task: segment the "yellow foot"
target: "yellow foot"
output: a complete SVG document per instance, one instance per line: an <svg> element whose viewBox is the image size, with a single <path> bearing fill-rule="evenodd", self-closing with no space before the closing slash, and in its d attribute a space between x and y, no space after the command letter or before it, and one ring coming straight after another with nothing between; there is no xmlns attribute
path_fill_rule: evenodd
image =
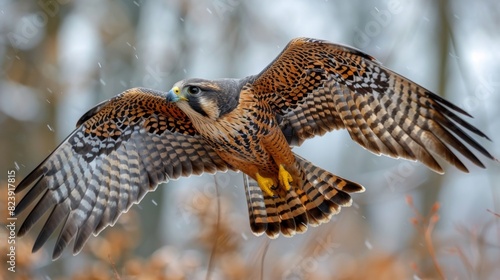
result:
<svg viewBox="0 0 500 280"><path fill-rule="evenodd" d="M258 173L256 173L256 180L258 184L262 191L263 191L268 195L272 197L276 196L275 195L273 191L270 189L274 186L274 182L273 179L269 178L263 177Z"/></svg>
<svg viewBox="0 0 500 280"><path fill-rule="evenodd" d="M291 188L289 183L293 181L293 179L291 175L288 171L287 172L282 164L280 164L279 167L279 180L281 185L286 187L287 192Z"/></svg>

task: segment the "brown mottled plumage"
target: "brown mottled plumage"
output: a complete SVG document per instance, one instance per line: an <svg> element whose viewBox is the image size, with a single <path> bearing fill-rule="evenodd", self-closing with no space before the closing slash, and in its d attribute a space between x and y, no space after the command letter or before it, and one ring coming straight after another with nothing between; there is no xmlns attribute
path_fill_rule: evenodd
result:
<svg viewBox="0 0 500 280"><path fill-rule="evenodd" d="M384 67L372 57L352 48L314 39L300 38L291 41L279 56L261 74L240 79L205 80L191 79L180 81L168 93L139 88L130 89L92 109L79 120L76 130L30 174L18 185L16 192L29 189L15 210L20 213L41 196L19 230L19 235L23 236L46 211L52 211L34 244L34 252L42 246L59 224L64 223L52 257L57 258L76 235L74 253L79 252L91 234L97 234L108 225L115 223L120 214L128 210L133 203L138 203L147 192L155 189L158 183L193 174L231 170L239 170L245 173L244 178L251 228L256 235L264 233L273 238L281 233L287 237L305 231L308 225L316 226L327 221L344 206L352 205L350 193L364 191L360 185L329 173L292 152L291 147L300 145L304 140L337 129L347 128L352 139L373 153L419 161L440 174L444 171L433 156L439 156L466 173L468 169L448 147L452 147L476 165L485 167L464 142L490 159L496 159L465 132L463 128L487 139L484 134L455 113L471 116L451 103Z"/></svg>

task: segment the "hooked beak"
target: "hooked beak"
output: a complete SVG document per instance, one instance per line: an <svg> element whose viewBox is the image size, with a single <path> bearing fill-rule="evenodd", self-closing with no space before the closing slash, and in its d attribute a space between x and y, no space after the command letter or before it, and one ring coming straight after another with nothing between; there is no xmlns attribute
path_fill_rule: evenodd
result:
<svg viewBox="0 0 500 280"><path fill-rule="evenodd" d="M169 102L176 102L180 100L187 101L189 100L181 93L180 87L175 86L168 92L166 96L166 100Z"/></svg>

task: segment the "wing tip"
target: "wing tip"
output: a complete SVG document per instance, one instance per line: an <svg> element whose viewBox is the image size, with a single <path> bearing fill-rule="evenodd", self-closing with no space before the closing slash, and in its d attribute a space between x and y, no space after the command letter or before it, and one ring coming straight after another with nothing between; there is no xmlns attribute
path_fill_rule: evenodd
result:
<svg viewBox="0 0 500 280"><path fill-rule="evenodd" d="M15 194L18 194L24 190L29 186L33 185L34 182L38 180L38 181L44 176L46 171L43 164L46 162L44 161L24 178L16 187L14 191Z"/></svg>

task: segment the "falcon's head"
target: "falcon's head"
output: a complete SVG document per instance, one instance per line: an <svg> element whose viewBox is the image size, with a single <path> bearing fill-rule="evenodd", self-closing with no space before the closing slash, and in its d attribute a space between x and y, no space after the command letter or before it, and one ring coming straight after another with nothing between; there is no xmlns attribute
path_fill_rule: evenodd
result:
<svg viewBox="0 0 500 280"><path fill-rule="evenodd" d="M211 80L197 79L188 79L177 82L168 93L166 97L167 101L177 103L178 107L182 110L189 116L194 114L215 120L233 110L238 105L240 92L242 86L240 80L230 79Z"/></svg>

